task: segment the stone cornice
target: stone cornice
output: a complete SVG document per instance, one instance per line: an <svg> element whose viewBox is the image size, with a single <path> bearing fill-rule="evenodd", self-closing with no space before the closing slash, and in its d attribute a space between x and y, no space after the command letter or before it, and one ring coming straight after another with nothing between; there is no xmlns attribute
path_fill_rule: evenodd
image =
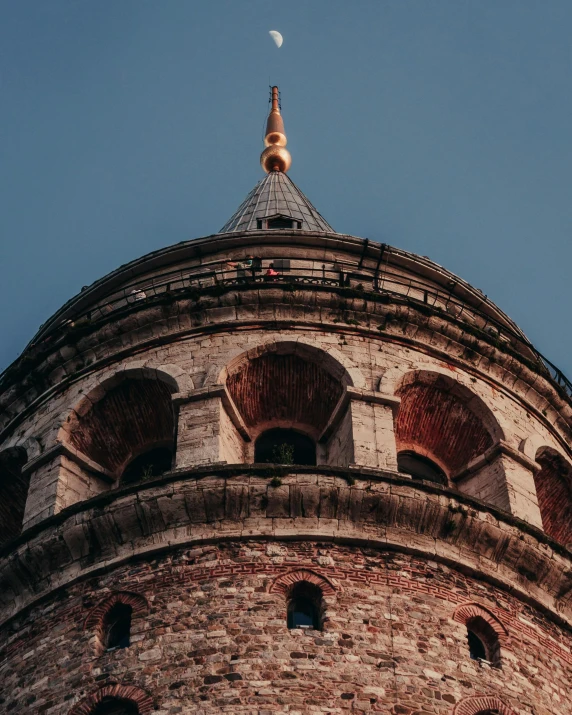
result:
<svg viewBox="0 0 572 715"><path fill-rule="evenodd" d="M279 539L312 540L365 544L378 549L402 550L442 562L500 586L549 614L553 619L572 628L572 576L570 552L533 527L465 495L426 483L413 482L393 473L313 467L299 468L276 467L250 468L239 464L171 473L161 479L109 492L67 509L28 530L0 552L0 616L2 621L61 587L136 558L146 558L163 551L205 541L253 539ZM270 476L281 474L281 486L272 486Z"/></svg>

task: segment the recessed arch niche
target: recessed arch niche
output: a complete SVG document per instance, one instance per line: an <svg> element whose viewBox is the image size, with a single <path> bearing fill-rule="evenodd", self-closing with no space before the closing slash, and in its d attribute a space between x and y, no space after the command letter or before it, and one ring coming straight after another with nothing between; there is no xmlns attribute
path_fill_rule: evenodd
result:
<svg viewBox="0 0 572 715"><path fill-rule="evenodd" d="M294 430L310 438L316 443L328 423L346 388L354 383L347 369L329 353L313 346L292 341L285 341L262 346L236 357L227 367L223 375L227 390L243 420L254 443L260 435L271 430Z"/></svg>
<svg viewBox="0 0 572 715"><path fill-rule="evenodd" d="M82 402L81 409L76 409L70 417L66 426L67 440L71 446L119 478L130 463L148 452L160 450L173 450L175 424L171 398L174 386L162 380L138 376L128 373L123 376L115 376L101 385Z"/></svg>
<svg viewBox="0 0 572 715"><path fill-rule="evenodd" d="M541 447L536 454L536 461L542 468L534 474L534 479L543 528L546 533L556 540L565 545L572 544L572 465L553 449L546 447Z"/></svg>
<svg viewBox="0 0 572 715"><path fill-rule="evenodd" d="M395 423L396 446L398 452L411 452L430 459L450 478L473 459L483 453L502 437L502 433L491 411L479 397L466 387L448 376L435 372L420 370L406 374L395 392L402 400Z"/></svg>
<svg viewBox="0 0 572 715"><path fill-rule="evenodd" d="M309 434L317 436L324 428L346 385L352 383L349 375L342 366L322 350L305 345L303 351L298 343L274 343L269 349L254 353L250 352L227 368L226 385L247 426L261 432L272 426L304 426Z"/></svg>

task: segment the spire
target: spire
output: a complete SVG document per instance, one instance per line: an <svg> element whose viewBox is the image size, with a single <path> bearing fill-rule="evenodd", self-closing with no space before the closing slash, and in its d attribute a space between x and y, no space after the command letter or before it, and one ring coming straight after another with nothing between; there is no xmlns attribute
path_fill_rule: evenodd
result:
<svg viewBox="0 0 572 715"><path fill-rule="evenodd" d="M287 172L291 165L291 156L286 148L287 138L284 129L284 125L282 117L280 113L279 91L277 86L272 86L272 94L271 109L268 117L264 142L266 149L262 152L260 161L265 172L269 173L275 171Z"/></svg>
<svg viewBox="0 0 572 715"><path fill-rule="evenodd" d="M272 90L272 103L267 122L264 142L266 147L261 155L261 165L267 174L252 190L235 213L218 233L241 232L255 230L290 229L334 233L333 229L286 174L291 164L291 156L285 147L287 142L283 121L280 111L278 87L274 86Z"/></svg>

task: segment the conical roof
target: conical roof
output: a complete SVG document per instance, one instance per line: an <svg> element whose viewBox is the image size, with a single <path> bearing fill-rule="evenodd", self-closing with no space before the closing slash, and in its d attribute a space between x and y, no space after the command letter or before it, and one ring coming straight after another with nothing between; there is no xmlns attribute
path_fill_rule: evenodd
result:
<svg viewBox="0 0 572 715"><path fill-rule="evenodd" d="M332 228L289 177L283 171L271 171L252 190L235 213L221 229L219 233L239 232L260 229L275 228L287 228L287 220L291 219L293 223L291 227L308 231L335 232ZM275 221L276 226L272 226L272 220L282 218L286 221Z"/></svg>

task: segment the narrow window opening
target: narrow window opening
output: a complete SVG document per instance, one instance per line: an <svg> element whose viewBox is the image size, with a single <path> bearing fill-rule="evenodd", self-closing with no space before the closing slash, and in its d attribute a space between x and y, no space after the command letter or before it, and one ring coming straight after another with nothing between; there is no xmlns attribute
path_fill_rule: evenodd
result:
<svg viewBox="0 0 572 715"><path fill-rule="evenodd" d="M132 613L132 607L122 603L117 603L111 608L106 617L104 623L104 639L105 647L107 651L126 648L130 646L130 637Z"/></svg>
<svg viewBox="0 0 572 715"><path fill-rule="evenodd" d="M290 629L308 629L321 630L320 602L322 598L322 594L319 588L312 584L305 582L300 582L294 586L291 592L287 613L287 627Z"/></svg>
<svg viewBox="0 0 572 715"><path fill-rule="evenodd" d="M474 633L468 629L467 633L467 637L469 646L469 652L471 660L487 660L487 655L485 647L483 643L479 637Z"/></svg>
<svg viewBox="0 0 572 715"><path fill-rule="evenodd" d="M138 456L129 463L122 474L121 480L122 484L129 484L157 477L171 469L172 459L172 450L166 447L160 447L149 450Z"/></svg>
<svg viewBox="0 0 572 715"><path fill-rule="evenodd" d="M139 715L139 709L136 704L126 700L112 697L105 697L100 701L90 713L90 715Z"/></svg>
<svg viewBox="0 0 572 715"><path fill-rule="evenodd" d="M470 658L474 660L483 660L488 662L495 667L501 667L500 643L497 634L491 625L483 617L477 616L467 621L467 638Z"/></svg>
<svg viewBox="0 0 572 715"><path fill-rule="evenodd" d="M398 471L408 474L414 479L429 481L444 485L447 485L447 478L443 471L431 460L412 451L403 451L398 454Z"/></svg>
<svg viewBox="0 0 572 715"><path fill-rule="evenodd" d="M310 437L292 429L274 428L261 434L255 443L255 463L262 463L316 465L316 445Z"/></svg>

